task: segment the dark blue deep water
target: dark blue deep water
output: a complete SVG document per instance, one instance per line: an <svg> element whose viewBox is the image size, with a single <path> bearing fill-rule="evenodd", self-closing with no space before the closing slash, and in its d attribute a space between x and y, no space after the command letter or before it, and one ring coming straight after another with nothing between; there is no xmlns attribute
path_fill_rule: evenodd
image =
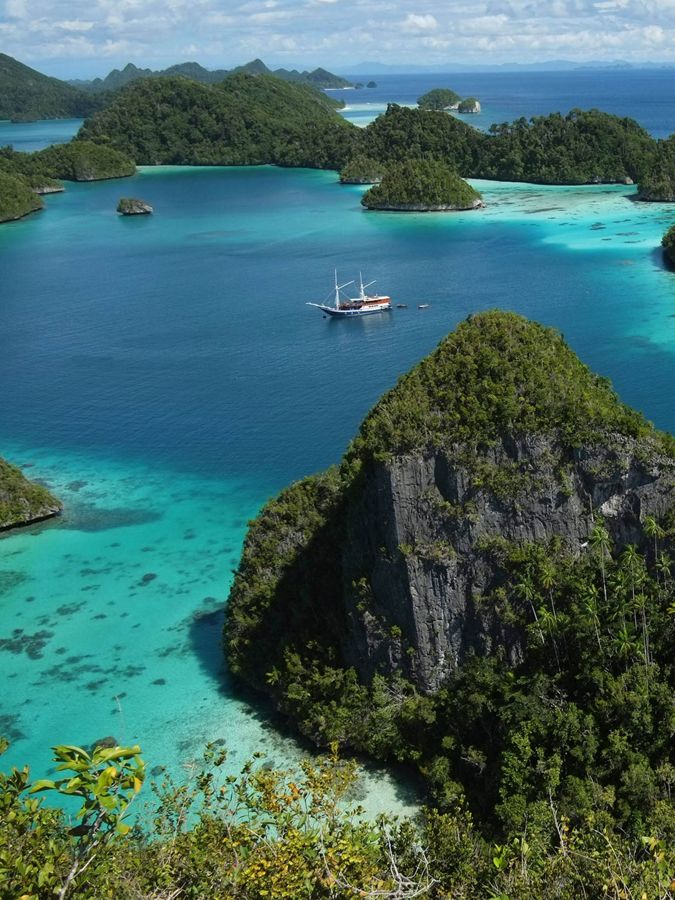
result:
<svg viewBox="0 0 675 900"><path fill-rule="evenodd" d="M467 314L494 307L512 309L560 329L585 362L612 379L621 396L663 427L675 430L675 277L662 264L658 241L675 216L671 206L635 204L624 187L553 188L483 183L486 211L448 216L367 213L358 205L362 189L337 185L334 173L266 169L145 169L129 181L71 185L39 214L0 227L0 453L27 467L26 473L46 481L66 503L60 521L0 538L0 728L14 739L9 758L48 771L50 743L88 743L104 735L141 743L149 763L177 768L208 740L223 739L232 749L232 768L261 747L279 764L295 758L296 746L273 728L265 714L237 696L222 667L219 643L223 608L248 521L270 495L291 481L337 461L371 404ZM334 322L304 304L329 295L335 267L344 280L362 275L409 308L359 321ZM121 195L141 196L156 207L152 218L122 219L113 211ZM399 785L373 776L380 807L402 808L407 801Z"/></svg>
<svg viewBox="0 0 675 900"><path fill-rule="evenodd" d="M595 108L614 114L633 118L656 137L666 137L675 132L675 68L648 70L595 69L560 72L508 72L401 75L373 75L377 88L329 92L332 96L344 100L351 109L347 111L348 118L364 125L391 102L407 105L415 105L418 97L434 87L450 87L462 96L475 96L481 101L482 114L463 117L472 124L485 129L491 124L512 121L522 116L528 117L558 112L565 114L574 108L588 109ZM353 82L368 83L370 76L345 76Z"/></svg>

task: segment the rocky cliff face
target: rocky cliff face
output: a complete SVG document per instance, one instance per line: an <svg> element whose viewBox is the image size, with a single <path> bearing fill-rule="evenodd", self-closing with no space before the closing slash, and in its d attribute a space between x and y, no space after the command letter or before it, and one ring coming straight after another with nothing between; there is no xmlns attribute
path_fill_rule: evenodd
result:
<svg viewBox="0 0 675 900"><path fill-rule="evenodd" d="M268 506L251 528L231 595L226 633L229 658L234 670L262 688L272 667L282 666L286 651L319 655L331 665L354 668L362 682L369 683L375 674L402 675L424 693L433 693L471 656L504 655L515 667L523 658L527 637L522 621L533 622L529 609L518 620L502 595L510 574L507 563L514 549L536 544L572 561L597 552L589 540L594 526L601 522L615 554L630 544L646 547L645 519L662 520L674 506L675 443L618 400L607 382L589 371L554 332L510 314L492 312L468 320L378 403L366 419L339 469L293 486Z"/></svg>
<svg viewBox="0 0 675 900"><path fill-rule="evenodd" d="M342 593L351 625L340 641L345 659L367 682L376 673L401 672L425 692L434 691L471 654L488 655L501 646L515 664L522 655L522 635L502 619L490 598L506 579L499 551L504 544L549 543L556 537L569 554L587 554L594 513L603 516L615 549L644 542L642 526L645 516L662 518L672 506L675 462L654 447L647 452L644 443L609 433L605 444L569 453L555 437L539 435L510 437L481 456L481 466L457 464L458 453L439 452L399 457L376 466L348 509L344 541L341 546Z"/></svg>

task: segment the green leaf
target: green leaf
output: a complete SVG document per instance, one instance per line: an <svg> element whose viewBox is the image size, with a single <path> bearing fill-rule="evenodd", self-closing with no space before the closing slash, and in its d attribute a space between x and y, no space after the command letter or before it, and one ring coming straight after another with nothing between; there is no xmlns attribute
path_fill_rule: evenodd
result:
<svg viewBox="0 0 675 900"><path fill-rule="evenodd" d="M46 790L51 790L56 789L56 785L54 781L46 779L36 781L29 789L27 793L31 794Z"/></svg>

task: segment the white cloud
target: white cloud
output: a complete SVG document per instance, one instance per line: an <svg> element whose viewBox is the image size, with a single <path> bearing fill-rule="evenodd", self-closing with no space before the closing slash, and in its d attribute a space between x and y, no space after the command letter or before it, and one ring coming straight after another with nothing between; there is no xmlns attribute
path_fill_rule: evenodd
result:
<svg viewBox="0 0 675 900"><path fill-rule="evenodd" d="M50 59L102 58L120 66L128 61L156 67L191 58L204 61L211 67L229 67L259 56L270 64L317 65L344 69L364 59L406 63L470 62L475 63L524 62L549 58L590 59L675 60L675 0L427 0L417 6L402 0L4 0L0 0L0 30L4 51L48 71ZM79 74L75 67L66 76ZM106 74L103 62L99 74Z"/></svg>
<svg viewBox="0 0 675 900"><path fill-rule="evenodd" d="M431 31L438 28L438 22L434 15L430 14L419 15L410 13L403 22L403 30L411 32Z"/></svg>

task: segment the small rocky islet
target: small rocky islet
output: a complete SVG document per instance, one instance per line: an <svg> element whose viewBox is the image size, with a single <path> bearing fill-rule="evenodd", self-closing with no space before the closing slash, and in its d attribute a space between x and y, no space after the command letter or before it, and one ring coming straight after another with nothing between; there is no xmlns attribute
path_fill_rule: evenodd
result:
<svg viewBox="0 0 675 900"><path fill-rule="evenodd" d="M146 201L136 198L121 198L117 204L116 211L123 216L151 215L154 211L153 207Z"/></svg>

